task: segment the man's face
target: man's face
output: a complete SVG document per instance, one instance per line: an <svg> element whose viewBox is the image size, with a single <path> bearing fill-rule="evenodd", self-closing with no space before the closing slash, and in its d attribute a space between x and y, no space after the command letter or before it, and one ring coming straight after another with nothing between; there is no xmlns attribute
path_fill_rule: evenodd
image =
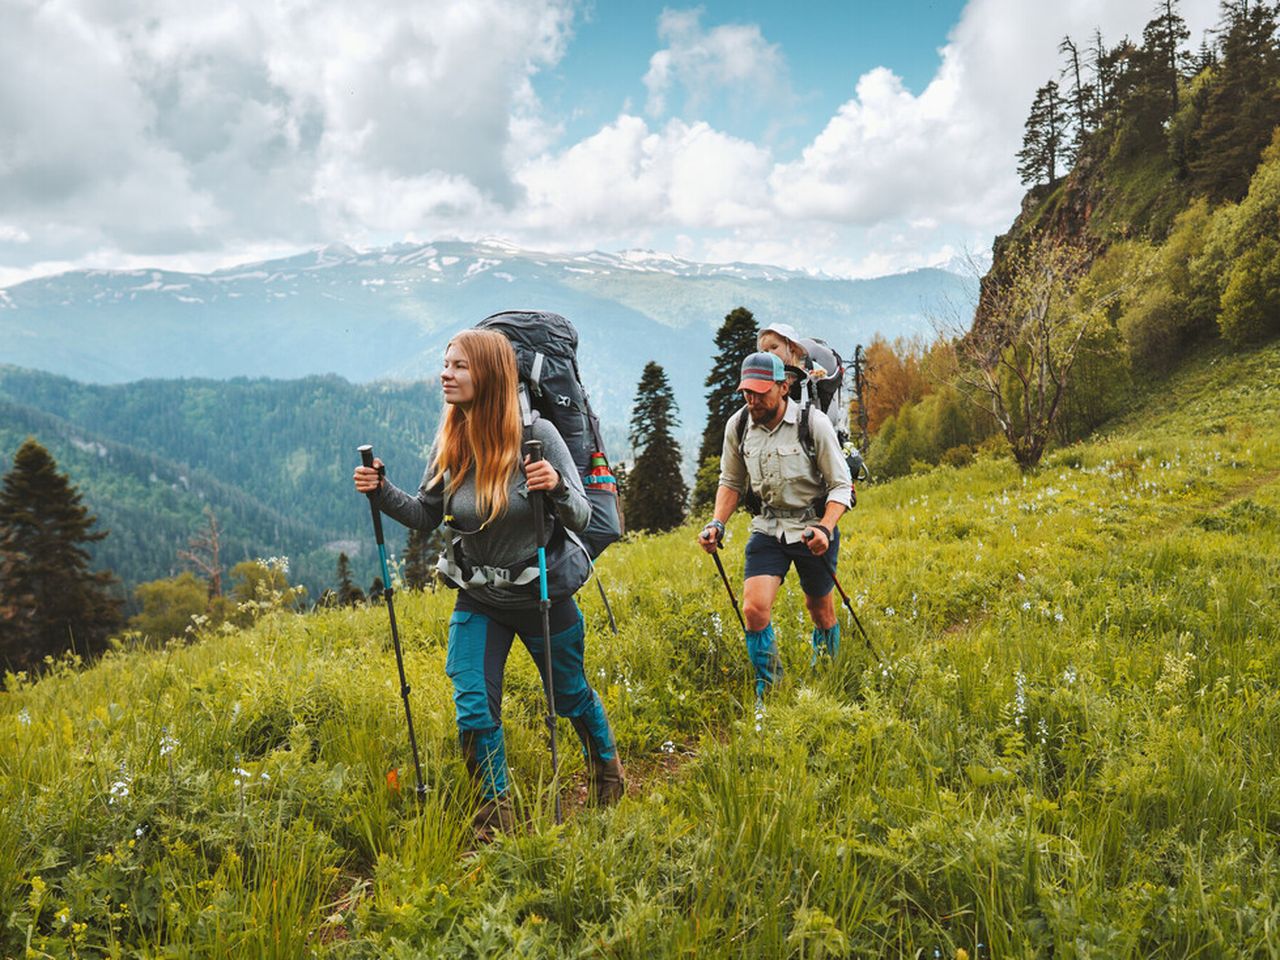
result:
<svg viewBox="0 0 1280 960"><path fill-rule="evenodd" d="M766 425L771 424L780 416L783 408L787 386L785 382L774 384L772 388L764 392L758 392L747 389L741 390L753 422Z"/></svg>

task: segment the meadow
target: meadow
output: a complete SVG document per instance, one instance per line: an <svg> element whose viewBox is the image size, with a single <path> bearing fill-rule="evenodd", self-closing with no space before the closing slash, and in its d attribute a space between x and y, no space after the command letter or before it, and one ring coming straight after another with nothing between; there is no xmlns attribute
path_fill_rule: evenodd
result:
<svg viewBox="0 0 1280 960"><path fill-rule="evenodd" d="M1089 441L1053 451L1027 476L999 454L862 489L860 506L844 520L840 577L875 648L869 650L843 612L840 656L811 669L807 622L793 581L776 611L786 677L756 716L740 630L711 560L694 545L697 524L611 547L599 567L620 631L612 635L593 585L581 595L589 626L587 671L607 705L631 779L629 797L605 812L582 807L583 766L567 723L560 733L566 823L552 824L541 686L528 658L513 650L503 717L524 826L469 856L471 799L456 740L444 658L450 592L400 592L395 599L428 791L417 802L385 609L378 605L303 614L270 611L252 627L152 649L126 644L89 668L64 660L37 682L10 676L0 703L0 951L6 957L934 957L1280 957L1280 343L1246 355L1214 352L1160 385L1142 404ZM746 518L735 517L723 559L739 591Z"/></svg>

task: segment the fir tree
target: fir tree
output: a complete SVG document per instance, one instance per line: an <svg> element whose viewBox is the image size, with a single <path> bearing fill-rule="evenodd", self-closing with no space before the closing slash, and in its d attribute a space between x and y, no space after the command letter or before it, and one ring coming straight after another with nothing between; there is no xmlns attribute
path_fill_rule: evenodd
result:
<svg viewBox="0 0 1280 960"><path fill-rule="evenodd" d="M724 431L727 421L743 402L737 390L742 360L756 349L758 329L751 312L744 307L737 307L726 316L715 337L717 352L710 372L705 380L708 415L698 454L699 478L693 497L694 507L705 506L714 500L718 476L718 462L722 448ZM709 483L701 478L715 474ZM716 466L707 466L711 460Z"/></svg>
<svg viewBox="0 0 1280 960"><path fill-rule="evenodd" d="M679 525L685 517L688 489L681 472L681 453L672 431L678 424L675 400L664 370L658 363L651 361L644 368L634 403L629 437L632 446L638 453L627 477L625 511L630 529L645 531L667 530Z"/></svg>
<svg viewBox="0 0 1280 960"><path fill-rule="evenodd" d="M1212 200L1239 200L1247 192L1250 178L1280 119L1280 49L1276 44L1277 12L1265 3L1224 3L1225 21L1222 28L1220 65L1202 116L1200 126L1193 139L1191 169L1194 190L1207 193Z"/></svg>
<svg viewBox="0 0 1280 960"><path fill-rule="evenodd" d="M1083 79L1080 54L1076 45L1069 35L1064 37L1059 46L1059 51L1067 57L1067 62L1062 71L1063 78L1070 78L1069 100L1074 110L1075 129L1069 152L1069 160L1073 161L1080 154L1085 140L1090 130L1091 105L1094 99L1094 86Z"/></svg>
<svg viewBox="0 0 1280 960"><path fill-rule="evenodd" d="M1018 155L1019 163L1018 170L1024 184L1052 183L1057 177L1058 162L1062 154L1066 120L1064 103L1058 92L1058 84L1054 81L1050 81L1037 90L1030 113L1025 125L1023 146Z"/></svg>
<svg viewBox="0 0 1280 960"><path fill-rule="evenodd" d="M406 587L410 589L424 589L433 578L433 552L432 547L433 535L416 528L410 528L404 555L403 575Z"/></svg>
<svg viewBox="0 0 1280 960"><path fill-rule="evenodd" d="M71 650L83 655L102 649L109 634L121 625L121 603L109 590L116 581L110 572L90 572L87 545L105 539L107 531L91 531L96 521L65 474L59 473L53 457L33 438L28 438L16 453L12 470L5 475L0 493L0 659L16 669L36 667L45 657Z"/></svg>
<svg viewBox="0 0 1280 960"><path fill-rule="evenodd" d="M349 559L345 553L340 553L337 562L337 576L338 582L337 599L339 604L345 606L353 606L363 602L365 597L361 590L353 583Z"/></svg>

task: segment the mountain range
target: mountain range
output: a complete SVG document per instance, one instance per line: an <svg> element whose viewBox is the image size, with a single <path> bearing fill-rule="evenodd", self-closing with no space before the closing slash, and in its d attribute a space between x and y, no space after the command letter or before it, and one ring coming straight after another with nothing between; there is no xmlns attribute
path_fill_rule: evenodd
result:
<svg viewBox="0 0 1280 960"><path fill-rule="evenodd" d="M789 322L805 335L823 337L845 355L878 333L892 337L930 332L929 318L976 299L977 279L952 269L929 268L873 279L841 279L752 263L703 264L656 252L549 254L521 250L501 240L396 245L362 252L342 245L201 274L150 269L126 271L80 270L28 281L0 290L0 362L51 372L89 383L117 383L149 378L301 377L332 372L352 381L414 380L433 375L448 336L492 313L515 308L547 309L567 316L579 328L582 375L594 405L607 423L625 422L643 365L653 359L664 366L689 429L703 418L703 387L716 330L731 309L745 305L761 323Z"/></svg>

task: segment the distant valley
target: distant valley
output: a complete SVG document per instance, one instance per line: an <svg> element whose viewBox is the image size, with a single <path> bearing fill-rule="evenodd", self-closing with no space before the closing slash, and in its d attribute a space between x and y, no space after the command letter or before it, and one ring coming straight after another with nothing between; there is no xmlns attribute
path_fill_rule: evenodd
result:
<svg viewBox="0 0 1280 960"><path fill-rule="evenodd" d="M528 252L497 241L484 243L440 242L359 252L337 245L291 257L202 274L161 271L76 271L0 289L0 362L56 373L86 382L116 383L148 378L243 376L285 378L334 373L354 382L431 376L448 336L498 310L535 307L562 313L580 330L582 373L594 404L608 422L625 422L644 362L656 359L668 372L686 426L701 430L704 380L716 330L730 309L746 305L761 324L784 320L808 335L823 337L845 354L880 331L888 337L930 332L929 317L976 299L976 279L936 268L865 280L832 279L774 267L746 264L703 264L645 251L572 255Z"/></svg>

